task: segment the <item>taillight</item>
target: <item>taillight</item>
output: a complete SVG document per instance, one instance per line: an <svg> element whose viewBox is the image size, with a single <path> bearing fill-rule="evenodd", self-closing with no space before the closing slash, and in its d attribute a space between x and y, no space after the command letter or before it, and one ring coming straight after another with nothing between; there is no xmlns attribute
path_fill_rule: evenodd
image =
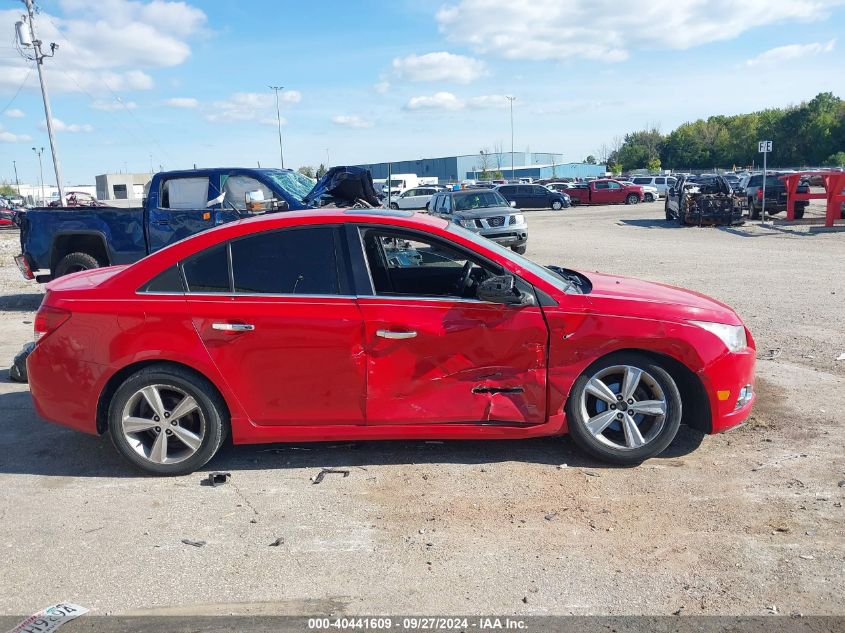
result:
<svg viewBox="0 0 845 633"><path fill-rule="evenodd" d="M758 189L757 192L756 196L758 200L762 200L763 196L763 194L762 189Z"/></svg>
<svg viewBox="0 0 845 633"><path fill-rule="evenodd" d="M36 342L45 337L54 331L70 318L71 314L69 311L51 306L47 306L42 304L35 316L34 327L34 338Z"/></svg>

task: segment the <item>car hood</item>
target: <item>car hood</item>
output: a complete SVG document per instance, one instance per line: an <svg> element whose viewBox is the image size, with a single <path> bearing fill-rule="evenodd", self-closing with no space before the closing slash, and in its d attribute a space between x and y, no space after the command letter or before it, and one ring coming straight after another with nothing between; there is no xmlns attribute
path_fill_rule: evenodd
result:
<svg viewBox="0 0 845 633"><path fill-rule="evenodd" d="M589 295L590 302L597 311L604 313L662 320L687 320L691 319L737 325L743 324L735 311L728 306L703 294L665 284L609 274L580 272L592 283L592 289Z"/></svg>
<svg viewBox="0 0 845 633"><path fill-rule="evenodd" d="M479 219L504 215L509 214L519 213L519 211L511 207L488 207L490 208L485 208L462 211L456 211L453 216L462 219Z"/></svg>

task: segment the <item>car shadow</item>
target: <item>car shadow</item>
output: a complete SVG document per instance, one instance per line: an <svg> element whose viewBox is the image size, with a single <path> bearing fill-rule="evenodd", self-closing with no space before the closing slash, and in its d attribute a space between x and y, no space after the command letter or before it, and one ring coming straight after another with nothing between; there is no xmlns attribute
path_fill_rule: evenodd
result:
<svg viewBox="0 0 845 633"><path fill-rule="evenodd" d="M220 470L231 471L313 468L365 468L369 466L409 464L455 464L478 465L516 461L551 466L583 467L593 469L625 468L600 462L582 454L567 436L520 440L376 441L301 443L294 444L225 445L218 454L202 471ZM119 456L107 436L100 437L79 432L40 420L35 413L29 392L24 390L0 394L0 473L76 477L136 477L141 474ZM701 444L703 434L683 426L674 441L657 459L673 459L689 454Z"/></svg>
<svg viewBox="0 0 845 633"><path fill-rule="evenodd" d="M18 294L4 295L0 296L0 311L15 312L21 312L36 311L39 307L44 297L44 293L28 293L26 294Z"/></svg>
<svg viewBox="0 0 845 633"><path fill-rule="evenodd" d="M640 228L657 229L674 229L685 228L678 224L676 220L668 221L664 219L658 219L652 218L650 219L644 218L638 219L620 219L618 224L632 226Z"/></svg>

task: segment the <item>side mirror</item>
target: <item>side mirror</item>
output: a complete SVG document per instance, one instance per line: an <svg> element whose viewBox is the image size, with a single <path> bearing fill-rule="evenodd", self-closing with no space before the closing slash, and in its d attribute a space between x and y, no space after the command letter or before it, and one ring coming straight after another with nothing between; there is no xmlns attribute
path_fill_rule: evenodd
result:
<svg viewBox="0 0 845 633"><path fill-rule="evenodd" d="M510 207L512 208L516 208L516 206L517 206L515 201L511 201L510 203Z"/></svg>
<svg viewBox="0 0 845 633"><path fill-rule="evenodd" d="M519 291L516 287L514 277L510 275L502 275L489 278L480 283L476 294L479 300L508 305L535 305L535 299L531 294Z"/></svg>
<svg viewBox="0 0 845 633"><path fill-rule="evenodd" d="M255 214L266 212L264 195L262 190L254 190L245 192L245 208L248 213Z"/></svg>

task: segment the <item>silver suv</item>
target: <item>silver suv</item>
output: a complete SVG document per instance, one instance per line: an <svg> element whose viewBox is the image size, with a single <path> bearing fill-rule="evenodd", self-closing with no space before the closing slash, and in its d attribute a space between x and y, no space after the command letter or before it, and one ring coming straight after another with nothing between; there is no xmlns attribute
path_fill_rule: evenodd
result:
<svg viewBox="0 0 845 633"><path fill-rule="evenodd" d="M671 176L636 176L630 179L633 183L637 185L652 186L656 188L660 197L666 197L667 191L670 188L676 183L677 179Z"/></svg>
<svg viewBox="0 0 845 633"><path fill-rule="evenodd" d="M524 216L513 208L513 203L508 203L497 191L485 189L469 189L458 191L440 192L434 195L426 207L430 214L442 217L511 249L517 253L524 254L527 248L528 230Z"/></svg>

